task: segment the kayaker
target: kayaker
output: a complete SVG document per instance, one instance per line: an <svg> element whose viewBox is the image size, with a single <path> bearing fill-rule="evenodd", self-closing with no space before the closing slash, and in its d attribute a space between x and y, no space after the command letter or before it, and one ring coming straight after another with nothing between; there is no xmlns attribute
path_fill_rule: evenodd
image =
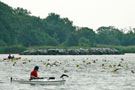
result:
<svg viewBox="0 0 135 90"><path fill-rule="evenodd" d="M39 66L35 66L34 69L30 74L30 80L35 79L44 79L42 77L38 77L38 73L37 72L39 68Z"/></svg>
<svg viewBox="0 0 135 90"><path fill-rule="evenodd" d="M9 54L8 59L11 59L12 58L11 54Z"/></svg>
<svg viewBox="0 0 135 90"><path fill-rule="evenodd" d="M11 58L14 59L15 58L13 54Z"/></svg>

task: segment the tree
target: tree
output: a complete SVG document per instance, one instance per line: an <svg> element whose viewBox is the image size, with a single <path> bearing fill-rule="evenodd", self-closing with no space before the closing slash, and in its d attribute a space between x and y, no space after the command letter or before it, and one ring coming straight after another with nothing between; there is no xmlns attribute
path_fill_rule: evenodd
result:
<svg viewBox="0 0 135 90"><path fill-rule="evenodd" d="M60 43L64 42L67 38L72 32L75 32L75 28L72 24L72 20L71 22L68 18L60 18L60 15L54 13L50 13L48 17L45 19L44 20L44 25L46 29L45 29L48 34L53 37L53 35L54 37L56 33L58 38L58 39Z"/></svg>
<svg viewBox="0 0 135 90"><path fill-rule="evenodd" d="M82 36L79 40L79 46L90 46L90 42L87 38L83 37Z"/></svg>
<svg viewBox="0 0 135 90"><path fill-rule="evenodd" d="M132 30L128 31L128 32L124 34L122 41L122 45L126 46L131 45L135 45L135 31L133 30Z"/></svg>
<svg viewBox="0 0 135 90"><path fill-rule="evenodd" d="M64 43L65 43L65 46L78 46L78 38L76 33L73 33L69 35L67 39Z"/></svg>
<svg viewBox="0 0 135 90"><path fill-rule="evenodd" d="M88 44L90 45L88 46L93 46L96 42L96 33L93 31L94 30L86 27L83 27L79 29L78 30L77 32L79 39L84 38L85 38L85 41L87 39L89 43L85 43Z"/></svg>
<svg viewBox="0 0 135 90"><path fill-rule="evenodd" d="M0 46L7 46L5 42L2 40L0 40Z"/></svg>
<svg viewBox="0 0 135 90"><path fill-rule="evenodd" d="M15 8L13 12L13 14L21 15L22 16L26 16L31 14L31 12L26 10L26 9L21 8L17 7L19 8Z"/></svg>
<svg viewBox="0 0 135 90"><path fill-rule="evenodd" d="M97 29L97 38L98 36L97 42L102 44L115 45L120 45L121 43L121 39L122 41L123 34L120 30L115 28L116 27L110 26L108 27L101 27Z"/></svg>

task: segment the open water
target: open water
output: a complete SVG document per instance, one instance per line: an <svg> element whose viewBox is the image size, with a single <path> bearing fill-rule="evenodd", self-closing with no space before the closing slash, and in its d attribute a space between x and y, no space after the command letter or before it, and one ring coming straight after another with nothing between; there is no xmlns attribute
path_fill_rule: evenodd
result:
<svg viewBox="0 0 135 90"><path fill-rule="evenodd" d="M3 58L5 58L9 55L5 54L0 54L0 90L135 90L135 73L131 72L131 70L135 71L135 54L115 55L74 55L76 56L68 55L22 55L14 54L15 57L21 57L21 59L16 61L16 60L11 61L7 60L3 61ZM33 69L36 64L40 67L38 72L38 76L47 77L52 76L58 78L64 73L68 75L69 75L69 77L65 77L66 83L63 85L34 85L15 83L11 83L10 81L10 77L21 79L29 79L30 73ZM51 67L46 65L47 63L51 63L55 62L56 60L58 66L51 66ZM115 73L115 69L119 69L116 71Z"/></svg>

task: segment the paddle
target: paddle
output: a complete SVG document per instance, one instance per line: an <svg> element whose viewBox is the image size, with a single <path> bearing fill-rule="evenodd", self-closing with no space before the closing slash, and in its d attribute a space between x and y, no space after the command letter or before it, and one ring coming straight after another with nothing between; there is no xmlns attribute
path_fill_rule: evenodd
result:
<svg viewBox="0 0 135 90"><path fill-rule="evenodd" d="M55 77L41 77L38 79L49 79L47 80L55 79ZM70 77L68 75L64 74L63 74L59 77L63 79L65 78L63 77ZM11 83L13 79L13 78L11 76L10 81ZM32 80L32 79L31 78L31 80Z"/></svg>
<svg viewBox="0 0 135 90"><path fill-rule="evenodd" d="M48 80L55 79L55 77L41 77L41 79L45 79L48 78ZM59 77L63 79L65 78L63 77L70 77L68 75L64 74L63 74Z"/></svg>

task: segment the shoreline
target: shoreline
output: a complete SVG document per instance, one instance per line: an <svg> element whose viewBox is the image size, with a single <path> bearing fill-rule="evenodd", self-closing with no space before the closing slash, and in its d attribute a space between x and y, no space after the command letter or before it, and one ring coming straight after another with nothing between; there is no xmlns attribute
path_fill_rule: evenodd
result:
<svg viewBox="0 0 135 90"><path fill-rule="evenodd" d="M37 49L27 50L23 52L20 53L20 55L116 55L125 54L116 49L106 48L95 48L85 49L81 48L79 49Z"/></svg>

